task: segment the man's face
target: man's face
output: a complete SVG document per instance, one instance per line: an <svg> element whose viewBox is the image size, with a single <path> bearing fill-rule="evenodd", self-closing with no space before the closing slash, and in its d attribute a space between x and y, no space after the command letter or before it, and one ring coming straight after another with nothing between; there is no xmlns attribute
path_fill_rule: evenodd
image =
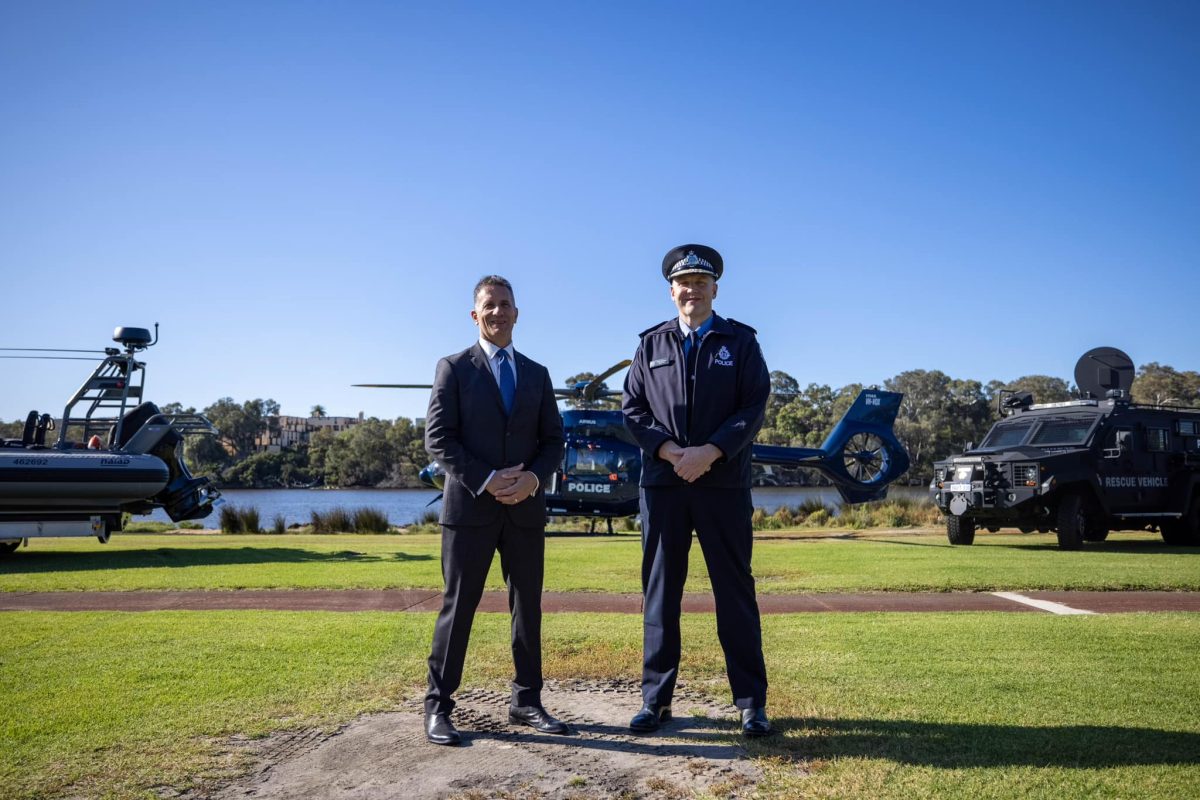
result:
<svg viewBox="0 0 1200 800"><path fill-rule="evenodd" d="M702 322L712 314L712 304L717 294L717 284L710 276L696 273L679 276L671 280L670 291L672 299L683 316Z"/></svg>
<svg viewBox="0 0 1200 800"><path fill-rule="evenodd" d="M471 313L472 320L477 324L484 339L500 347L506 347L511 343L512 329L516 322L518 315L511 292L503 286L485 285L476 295L474 308Z"/></svg>

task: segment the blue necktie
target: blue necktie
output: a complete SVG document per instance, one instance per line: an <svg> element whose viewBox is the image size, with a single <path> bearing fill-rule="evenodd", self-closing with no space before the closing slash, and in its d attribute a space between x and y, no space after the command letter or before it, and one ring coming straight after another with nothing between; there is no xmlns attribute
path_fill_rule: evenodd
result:
<svg viewBox="0 0 1200 800"><path fill-rule="evenodd" d="M506 413L511 415L515 394L515 377L508 360L508 353L503 348L497 351L499 377L498 382Z"/></svg>

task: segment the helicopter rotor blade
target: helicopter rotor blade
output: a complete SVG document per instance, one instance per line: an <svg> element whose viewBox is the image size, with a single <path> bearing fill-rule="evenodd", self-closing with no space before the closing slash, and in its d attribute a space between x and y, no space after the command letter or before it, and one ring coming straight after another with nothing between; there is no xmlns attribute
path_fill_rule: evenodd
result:
<svg viewBox="0 0 1200 800"><path fill-rule="evenodd" d="M585 400L591 401L595 399L601 390L601 384L609 377L619 371L629 366L633 362L629 359L625 359L615 364L594 378L583 388L582 393ZM613 390L604 390L610 393ZM605 394L604 396L610 396L610 394Z"/></svg>
<svg viewBox="0 0 1200 800"><path fill-rule="evenodd" d="M81 353L92 353L103 354L107 351L102 350L86 349L45 348L29 348L7 347L0 347L0 351L46 352L57 352L64 353L68 352Z"/></svg>
<svg viewBox="0 0 1200 800"><path fill-rule="evenodd" d="M394 384L372 383L366 384L353 384L352 387L375 388L390 388L413 389L433 389L432 385L424 384Z"/></svg>
<svg viewBox="0 0 1200 800"><path fill-rule="evenodd" d="M30 356L8 355L0 355L0 358L7 359L22 359L45 360L79 360L95 362L95 358L60 356Z"/></svg>

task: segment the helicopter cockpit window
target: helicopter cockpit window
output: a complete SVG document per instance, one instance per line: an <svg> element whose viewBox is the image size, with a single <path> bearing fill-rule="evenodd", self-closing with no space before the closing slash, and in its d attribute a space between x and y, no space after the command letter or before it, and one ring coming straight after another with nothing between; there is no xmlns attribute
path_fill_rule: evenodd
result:
<svg viewBox="0 0 1200 800"><path fill-rule="evenodd" d="M613 454L606 450L582 447L573 448L568 452L567 471L575 474L584 474L607 475L614 471L612 467Z"/></svg>
<svg viewBox="0 0 1200 800"><path fill-rule="evenodd" d="M625 475L638 463L639 456L636 451L629 453L602 448L591 448L584 446L567 449L566 472L577 475L599 475L608 476L612 474Z"/></svg>
<svg viewBox="0 0 1200 800"><path fill-rule="evenodd" d="M1095 417L1074 417L1046 420L1032 438L1030 444L1034 445L1067 444L1078 444L1083 443L1092 427Z"/></svg>
<svg viewBox="0 0 1200 800"><path fill-rule="evenodd" d="M983 448L1010 446L1018 445L1024 440L1033 423L1029 422L1020 422L1018 423L1005 423L997 424L989 433L981 445Z"/></svg>

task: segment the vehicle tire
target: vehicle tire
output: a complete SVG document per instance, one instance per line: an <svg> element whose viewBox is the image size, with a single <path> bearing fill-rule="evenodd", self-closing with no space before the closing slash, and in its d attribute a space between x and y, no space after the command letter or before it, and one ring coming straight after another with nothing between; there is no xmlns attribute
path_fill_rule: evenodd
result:
<svg viewBox="0 0 1200 800"><path fill-rule="evenodd" d="M1193 497L1188 511L1180 518L1176 520L1168 520L1161 524L1160 531L1164 543L1173 546L1191 546L1200 545L1200 494Z"/></svg>
<svg viewBox="0 0 1200 800"><path fill-rule="evenodd" d="M973 545L976 527L974 521L965 516L948 515L947 520L947 537L951 545Z"/></svg>
<svg viewBox="0 0 1200 800"><path fill-rule="evenodd" d="M1063 550L1080 550L1085 539L1084 535L1088 528L1088 506L1087 499L1079 492L1071 491L1064 496L1058 505L1056 530L1059 548Z"/></svg>
<svg viewBox="0 0 1200 800"><path fill-rule="evenodd" d="M1109 529L1101 524L1094 523L1084 530L1083 539L1088 542L1102 542L1106 540L1109 534Z"/></svg>
<svg viewBox="0 0 1200 800"><path fill-rule="evenodd" d="M0 557L6 556L15 552L21 544L20 540L13 542L0 542Z"/></svg>

